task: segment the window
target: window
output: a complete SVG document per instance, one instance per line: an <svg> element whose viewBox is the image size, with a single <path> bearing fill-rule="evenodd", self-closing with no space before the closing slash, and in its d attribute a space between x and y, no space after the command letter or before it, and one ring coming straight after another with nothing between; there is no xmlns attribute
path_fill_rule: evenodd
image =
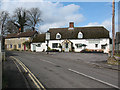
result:
<svg viewBox="0 0 120 90"><path fill-rule="evenodd" d="M52 48L58 48L58 43L52 43Z"/></svg>
<svg viewBox="0 0 120 90"><path fill-rule="evenodd" d="M18 48L21 48L21 44L18 44Z"/></svg>
<svg viewBox="0 0 120 90"><path fill-rule="evenodd" d="M75 44L77 48L82 48L82 44L80 42L79 44Z"/></svg>
<svg viewBox="0 0 120 90"><path fill-rule="evenodd" d="M60 33L57 33L56 35L56 39L61 39L61 37Z"/></svg>
<svg viewBox="0 0 120 90"><path fill-rule="evenodd" d="M41 44L38 44L37 47L41 47Z"/></svg>
<svg viewBox="0 0 120 90"><path fill-rule="evenodd" d="M9 48L9 45L7 45L7 48Z"/></svg>
<svg viewBox="0 0 120 90"><path fill-rule="evenodd" d="M95 44L95 47L98 48L98 44Z"/></svg>
<svg viewBox="0 0 120 90"><path fill-rule="evenodd" d="M80 31L78 34L78 38L83 38L83 35Z"/></svg>
<svg viewBox="0 0 120 90"><path fill-rule="evenodd" d="M12 48L12 44L10 44L10 48Z"/></svg>
<svg viewBox="0 0 120 90"><path fill-rule="evenodd" d="M105 45L101 45L101 49L106 49L106 46Z"/></svg>

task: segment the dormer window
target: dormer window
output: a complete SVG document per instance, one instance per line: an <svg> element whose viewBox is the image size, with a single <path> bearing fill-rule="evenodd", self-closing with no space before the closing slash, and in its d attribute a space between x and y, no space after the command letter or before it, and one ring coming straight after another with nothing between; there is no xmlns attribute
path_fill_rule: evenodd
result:
<svg viewBox="0 0 120 90"><path fill-rule="evenodd" d="M60 33L57 33L56 35L56 39L61 39L61 37Z"/></svg>
<svg viewBox="0 0 120 90"><path fill-rule="evenodd" d="M83 38L83 35L80 31L78 34L78 38Z"/></svg>

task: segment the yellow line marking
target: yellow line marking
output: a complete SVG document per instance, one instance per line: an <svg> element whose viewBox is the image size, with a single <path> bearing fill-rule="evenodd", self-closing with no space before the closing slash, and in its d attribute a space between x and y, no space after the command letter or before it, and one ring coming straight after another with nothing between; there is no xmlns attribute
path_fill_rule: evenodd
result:
<svg viewBox="0 0 120 90"><path fill-rule="evenodd" d="M29 76L38 88L41 88L39 86L30 74L28 74Z"/></svg>
<svg viewBox="0 0 120 90"><path fill-rule="evenodd" d="M29 76L33 80L34 83L38 88L40 88L40 86L41 86L41 88L43 88L45 90L46 90L45 87L40 82L34 75L20 60L16 59L15 57L11 56L13 59L15 59L23 68L25 70L25 72L29 72L29 74L28 74ZM35 80L37 80L35 81ZM39 83L37 84L37 83ZM40 84L38 85L38 84ZM39 85L41 85L39 86ZM31 74L31 75L30 75ZM36 81L37 81L37 82Z"/></svg>
<svg viewBox="0 0 120 90"><path fill-rule="evenodd" d="M13 59L13 61L17 67L20 73L21 72L22 72L15 61Z"/></svg>

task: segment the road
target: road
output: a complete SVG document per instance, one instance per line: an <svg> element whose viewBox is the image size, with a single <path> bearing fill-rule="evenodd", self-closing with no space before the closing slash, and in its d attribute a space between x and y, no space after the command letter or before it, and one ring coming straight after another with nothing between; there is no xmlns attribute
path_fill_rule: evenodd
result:
<svg viewBox="0 0 120 90"><path fill-rule="evenodd" d="M107 56L103 54L87 54L75 53L77 54L71 53L55 53L47 55L48 54L42 53L26 52L22 52L10 51L6 53L10 55L11 55L20 60L24 63L39 80L46 88L110 88L117 87L118 85L118 71L114 70L107 69L95 66L95 65L90 64L90 62L99 60L99 61L107 58Z"/></svg>

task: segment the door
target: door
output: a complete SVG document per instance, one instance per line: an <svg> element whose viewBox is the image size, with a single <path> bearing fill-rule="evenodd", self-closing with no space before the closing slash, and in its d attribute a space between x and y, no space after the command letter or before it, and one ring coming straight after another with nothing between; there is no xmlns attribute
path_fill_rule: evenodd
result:
<svg viewBox="0 0 120 90"><path fill-rule="evenodd" d="M18 46L14 45L14 49L17 49L17 47Z"/></svg>
<svg viewBox="0 0 120 90"><path fill-rule="evenodd" d="M64 52L68 52L72 51L72 47L73 43L69 40L64 40L62 43L62 49Z"/></svg>
<svg viewBox="0 0 120 90"><path fill-rule="evenodd" d="M65 43L65 52L69 52L69 43L67 43L69 42Z"/></svg>
<svg viewBox="0 0 120 90"><path fill-rule="evenodd" d="M36 44L33 44L33 51L36 52Z"/></svg>
<svg viewBox="0 0 120 90"><path fill-rule="evenodd" d="M24 50L26 50L26 45L24 45Z"/></svg>

